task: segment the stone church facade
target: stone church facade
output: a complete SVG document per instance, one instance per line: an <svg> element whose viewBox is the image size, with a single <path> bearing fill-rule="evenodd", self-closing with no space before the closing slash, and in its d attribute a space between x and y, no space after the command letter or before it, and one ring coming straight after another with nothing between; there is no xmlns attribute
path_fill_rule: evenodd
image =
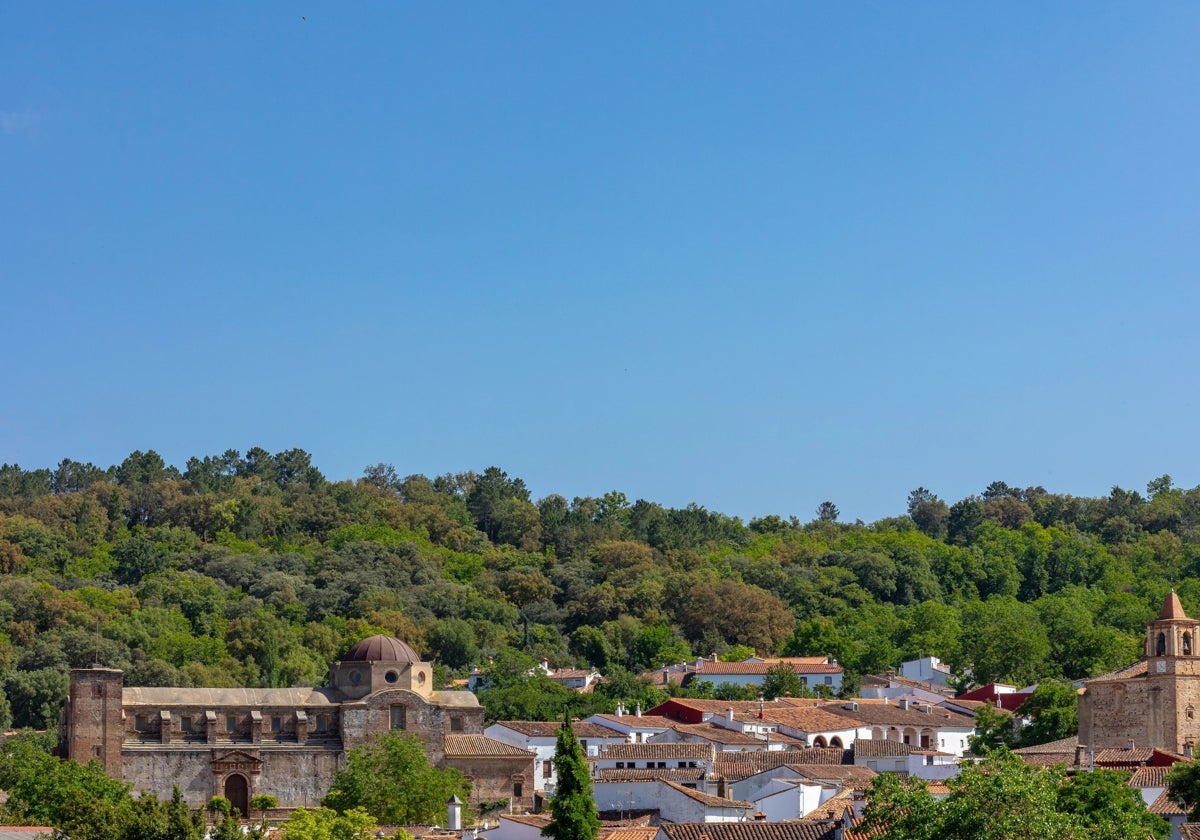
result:
<svg viewBox="0 0 1200 840"><path fill-rule="evenodd" d="M135 789L169 798L176 784L190 807L202 807L213 795L224 795L246 816L250 799L259 794L275 795L281 808L315 807L329 789L336 771L345 766L346 753L387 731L416 735L433 766L458 768L471 780L473 801L512 798L514 808L532 806L534 754L483 736L483 710L473 693L434 690L432 670L406 643L385 635L359 641L330 671L329 687L268 689L124 687L122 671L98 667L73 670L60 728L60 754L81 762L97 759L109 775L132 783Z"/></svg>
<svg viewBox="0 0 1200 840"><path fill-rule="evenodd" d="M1177 595L1172 591L1166 599L1157 619L1148 623L1143 657L1133 664L1085 682L1079 701L1079 743L1090 749L1125 748L1131 744L1140 748L1157 748L1184 755L1191 755L1200 736L1200 652L1200 622L1187 616Z"/></svg>

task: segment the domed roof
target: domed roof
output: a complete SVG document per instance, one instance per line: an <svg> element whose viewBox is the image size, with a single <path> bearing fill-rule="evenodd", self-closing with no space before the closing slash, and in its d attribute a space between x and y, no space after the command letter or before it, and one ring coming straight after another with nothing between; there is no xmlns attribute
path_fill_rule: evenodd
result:
<svg viewBox="0 0 1200 840"><path fill-rule="evenodd" d="M416 663L421 661L419 656L410 646L396 638L385 635L373 635L354 644L342 659L343 662L383 662Z"/></svg>

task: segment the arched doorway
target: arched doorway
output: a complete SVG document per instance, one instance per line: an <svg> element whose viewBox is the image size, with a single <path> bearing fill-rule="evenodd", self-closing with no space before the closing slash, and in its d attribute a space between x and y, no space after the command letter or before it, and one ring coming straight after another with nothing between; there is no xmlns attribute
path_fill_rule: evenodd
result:
<svg viewBox="0 0 1200 840"><path fill-rule="evenodd" d="M249 787L246 777L239 774L232 774L226 779L224 790L224 796L230 801L232 808L237 809L243 818L249 818Z"/></svg>

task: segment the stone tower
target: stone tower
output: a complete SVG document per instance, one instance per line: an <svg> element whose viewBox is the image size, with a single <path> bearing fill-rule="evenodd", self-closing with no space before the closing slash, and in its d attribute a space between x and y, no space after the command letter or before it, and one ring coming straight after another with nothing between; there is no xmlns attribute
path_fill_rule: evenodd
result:
<svg viewBox="0 0 1200 840"><path fill-rule="evenodd" d="M1200 720L1196 717L1200 704L1200 622L1187 616L1177 595L1173 590L1165 600L1157 618L1148 622L1142 660L1087 682L1079 699L1080 742L1096 750L1130 746L1158 748L1178 753L1190 752L1200 737Z"/></svg>
<svg viewBox="0 0 1200 840"><path fill-rule="evenodd" d="M60 741L67 757L81 763L94 759L100 762L111 778L122 778L122 743L124 728L122 697L123 691L123 673L119 670L94 666L88 669L71 670L69 692Z"/></svg>

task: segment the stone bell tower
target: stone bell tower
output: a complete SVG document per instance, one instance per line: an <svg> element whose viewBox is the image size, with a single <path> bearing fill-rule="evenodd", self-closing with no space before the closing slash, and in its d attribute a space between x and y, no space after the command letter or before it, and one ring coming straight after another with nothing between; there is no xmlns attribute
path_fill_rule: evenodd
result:
<svg viewBox="0 0 1200 840"><path fill-rule="evenodd" d="M1200 621L1187 617L1177 594L1173 590L1167 597L1157 618L1148 623L1145 643L1146 679L1157 698L1158 736L1145 746L1157 746L1180 753L1189 752L1200 738L1200 719L1196 718L1200 705Z"/></svg>

